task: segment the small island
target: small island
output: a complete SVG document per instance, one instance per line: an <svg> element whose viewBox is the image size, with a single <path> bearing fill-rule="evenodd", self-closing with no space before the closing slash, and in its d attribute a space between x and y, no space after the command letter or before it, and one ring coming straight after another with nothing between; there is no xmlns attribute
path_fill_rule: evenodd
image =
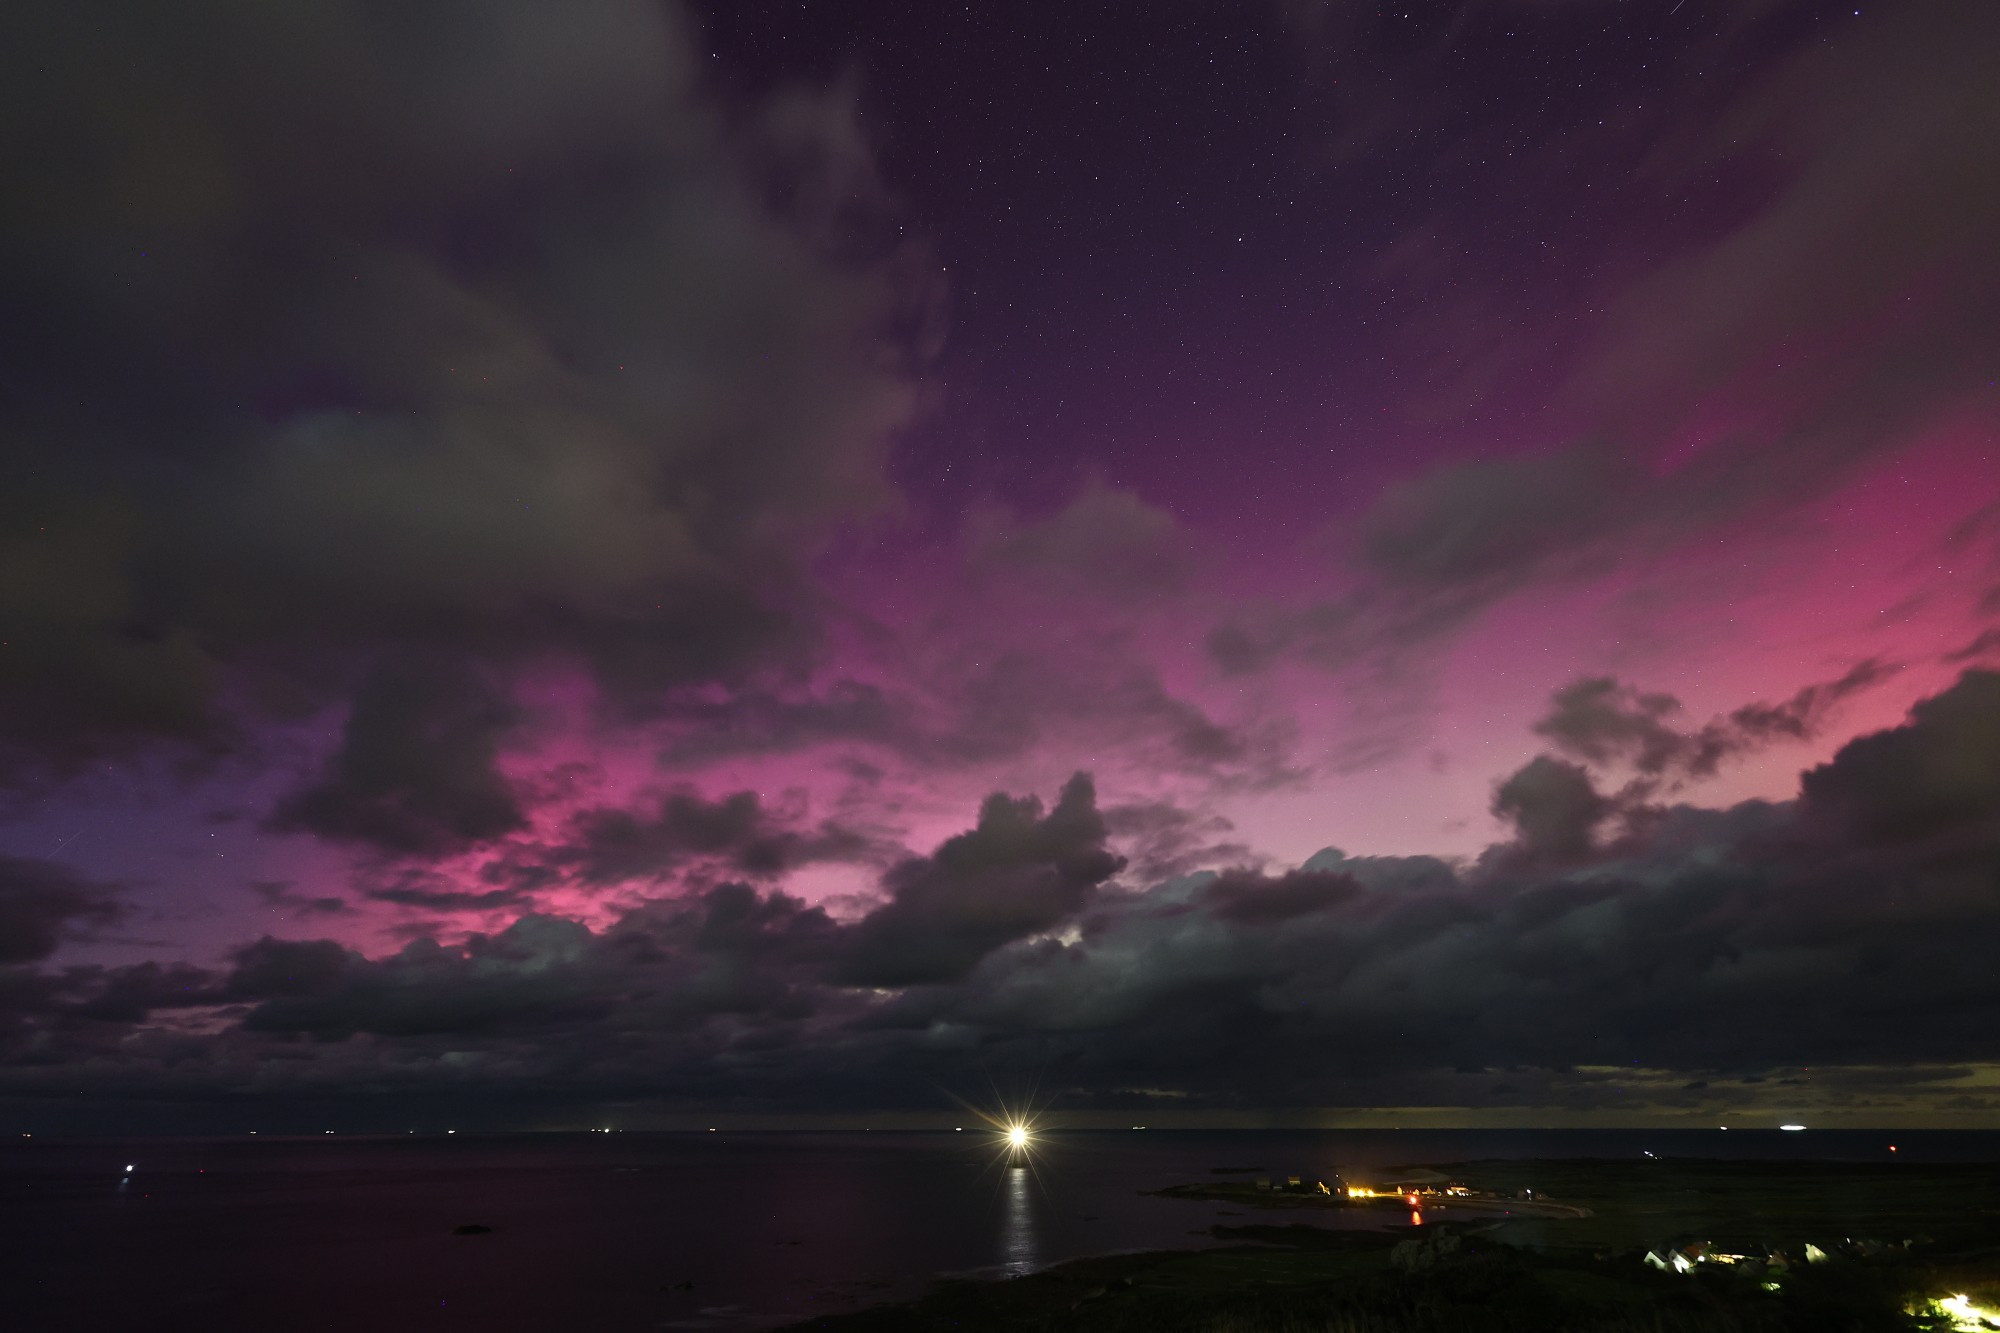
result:
<svg viewBox="0 0 2000 1333"><path fill-rule="evenodd" d="M1446 1171L1414 1166L1362 1176L1259 1175L1253 1179L1212 1180L1175 1185L1151 1192L1158 1196L1231 1203L1240 1206L1286 1209L1331 1210L1366 1209L1418 1222L1477 1217L1584 1218L1592 1211L1583 1205L1553 1199L1525 1185L1508 1190L1472 1186Z"/></svg>

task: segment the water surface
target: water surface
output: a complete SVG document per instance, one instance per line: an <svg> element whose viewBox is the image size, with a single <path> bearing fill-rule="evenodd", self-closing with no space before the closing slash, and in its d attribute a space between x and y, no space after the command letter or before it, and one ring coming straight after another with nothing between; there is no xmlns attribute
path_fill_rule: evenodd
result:
<svg viewBox="0 0 2000 1333"><path fill-rule="evenodd" d="M331 1330L427 1328L510 1331L753 1328L914 1294L939 1274L1020 1272L1087 1254L1208 1244L1211 1225L1264 1219L1350 1226L1404 1223L1398 1211L1246 1215L1226 1205L1149 1197L1141 1191L1214 1176L1218 1166L1306 1176L1473 1158L1682 1156L1879 1161L2000 1161L2000 1135L1959 1133L1635 1131L1146 1131L1047 1134L1027 1166L1011 1165L984 1134L660 1134L262 1138L136 1142L17 1140L0 1147L0 1252L9 1330ZM490 1235L453 1236L461 1224L490 1226Z"/></svg>

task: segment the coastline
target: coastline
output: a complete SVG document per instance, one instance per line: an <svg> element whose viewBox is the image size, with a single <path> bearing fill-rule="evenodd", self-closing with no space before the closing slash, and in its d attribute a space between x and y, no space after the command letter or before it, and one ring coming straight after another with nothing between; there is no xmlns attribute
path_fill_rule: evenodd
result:
<svg viewBox="0 0 2000 1333"><path fill-rule="evenodd" d="M1904 1169L1848 1163L1531 1162L1455 1164L1453 1172L1499 1184L1514 1173L1598 1188L1587 1204L1566 1199L1453 1199L1425 1208L1421 1225L1335 1228L1292 1219L1389 1204L1263 1189L1234 1182L1195 1182L1145 1194L1257 1206L1273 1220L1211 1226L1209 1248L1102 1255L1003 1279L947 1278L914 1300L788 1324L789 1333L914 1333L918 1330L1074 1329L1082 1333L1291 1333L1306 1329L1353 1333L1441 1333L1466 1328L1515 1333L1591 1330L1597 1333L1751 1333L1837 1329L1903 1331L1930 1326L1912 1318L1957 1295L2000 1308L2000 1210L1941 1207L1971 1188L2000 1189L2000 1167ZM1693 1255L1683 1267L1660 1256Z"/></svg>

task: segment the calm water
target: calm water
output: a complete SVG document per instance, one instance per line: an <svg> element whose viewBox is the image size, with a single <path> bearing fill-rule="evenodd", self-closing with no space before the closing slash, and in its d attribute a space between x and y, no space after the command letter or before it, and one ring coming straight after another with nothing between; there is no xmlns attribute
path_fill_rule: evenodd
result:
<svg viewBox="0 0 2000 1333"><path fill-rule="evenodd" d="M1206 1228L1238 1217L1225 1206L1145 1197L1139 1191L1212 1176L1213 1167L1260 1167L1276 1175L1493 1157L1662 1156L1884 1160L1892 1138L1903 1161L2000 1161L2000 1134L1557 1131L1147 1132L1048 1135L1031 1170L1010 1168L975 1134L707 1134L53 1142L20 1140L0 1148L0 1322L12 1333L47 1330L428 1330L750 1329L912 1294L939 1273L1023 1271L1083 1254L1207 1244ZM1394 1212L1310 1217L1325 1224L1401 1221ZM490 1235L453 1237L452 1228L470 1222L494 1228Z"/></svg>

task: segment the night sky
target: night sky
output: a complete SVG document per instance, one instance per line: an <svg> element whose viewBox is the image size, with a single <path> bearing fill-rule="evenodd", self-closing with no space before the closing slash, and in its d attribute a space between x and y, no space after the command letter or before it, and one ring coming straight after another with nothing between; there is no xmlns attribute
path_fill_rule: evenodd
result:
<svg viewBox="0 0 2000 1333"><path fill-rule="evenodd" d="M749 0L9 6L0 23L0 1132L930 1123L1022 1089L1079 1123L2000 1125L2000 77L2000 5L1918 0L1858 8L1797 0L943 4Z"/></svg>

